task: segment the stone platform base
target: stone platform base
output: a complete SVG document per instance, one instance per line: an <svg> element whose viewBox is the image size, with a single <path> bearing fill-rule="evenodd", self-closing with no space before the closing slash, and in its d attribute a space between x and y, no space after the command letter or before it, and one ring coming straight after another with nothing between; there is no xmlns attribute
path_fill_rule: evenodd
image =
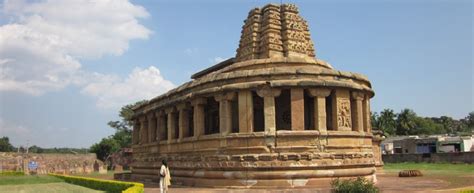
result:
<svg viewBox="0 0 474 193"><path fill-rule="evenodd" d="M177 186L199 187L216 188L292 188L303 187L326 188L330 186L332 180L336 179L336 177L305 178L274 179L269 178L267 179L224 179L226 178L216 179L199 178L191 177L182 177L172 176L172 185ZM159 182L159 175L152 175L132 174L132 179L137 181L146 182ZM376 182L376 177L374 173L369 175L364 175L360 176L370 180L368 181ZM337 177L340 179L345 179L354 178L358 176L354 176L352 177Z"/></svg>

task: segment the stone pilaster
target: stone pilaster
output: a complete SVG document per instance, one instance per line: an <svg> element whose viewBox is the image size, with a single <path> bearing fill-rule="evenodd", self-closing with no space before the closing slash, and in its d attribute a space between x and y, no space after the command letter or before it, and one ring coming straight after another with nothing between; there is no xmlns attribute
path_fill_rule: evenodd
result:
<svg viewBox="0 0 474 193"><path fill-rule="evenodd" d="M363 113L363 102L364 96L362 93L358 92L352 92L352 96L354 103L355 107L351 108L356 111L352 113L354 117L352 117L353 122L352 123L353 130L360 132L364 132Z"/></svg>
<svg viewBox="0 0 474 193"><path fill-rule="evenodd" d="M160 124L161 124L161 120L160 120L162 115L162 111L155 111L154 116L155 114L155 122L156 126L155 137L155 141L161 141L161 137L162 127Z"/></svg>
<svg viewBox="0 0 474 193"><path fill-rule="evenodd" d="M351 114L350 95L348 90L338 89L337 88L332 96L332 113L333 113L332 117L334 130L341 131L350 131L352 126Z"/></svg>
<svg viewBox="0 0 474 193"><path fill-rule="evenodd" d="M187 120L189 120L187 111L189 107L188 107L186 103L182 103L182 104L177 105L177 109L179 113L179 138L180 140L184 138L185 137L189 136L189 124L188 126L189 121Z"/></svg>
<svg viewBox="0 0 474 193"><path fill-rule="evenodd" d="M147 133L146 116L143 116L139 118L140 124L140 135L139 139L140 139L139 143L141 144L145 144L147 141Z"/></svg>
<svg viewBox="0 0 474 193"><path fill-rule="evenodd" d="M231 101L235 99L237 97L236 96L235 92L229 92L231 93L219 94L215 96L215 100L219 102L219 127L221 135L226 135L232 132L232 105Z"/></svg>
<svg viewBox="0 0 474 193"><path fill-rule="evenodd" d="M308 92L311 97L314 97L314 117L315 125L314 123L315 128L314 129L319 131L322 132L326 132L327 130L327 124L326 120L327 116L326 107L326 97L330 96L331 91L330 89L318 88L314 89L308 89L309 92Z"/></svg>
<svg viewBox="0 0 474 193"><path fill-rule="evenodd" d="M197 137L204 135L205 117L204 116L204 106L206 103L206 102L205 98L197 98L192 101L192 104L194 108L193 120L194 122L194 136Z"/></svg>
<svg viewBox="0 0 474 193"><path fill-rule="evenodd" d="M370 103L370 97L367 95L364 96L363 105L363 121L364 131L367 132L371 132L371 120Z"/></svg>
<svg viewBox="0 0 474 193"><path fill-rule="evenodd" d="M148 128L148 142L155 142L156 140L156 122L155 113L153 112L149 112L151 113L147 114Z"/></svg>
<svg viewBox="0 0 474 193"><path fill-rule="evenodd" d="M167 130L167 125L165 125L165 120L163 120L163 115L165 114L163 110L162 110L155 112L155 114L157 127L156 138L157 141L167 140L167 137L161 137L164 135L166 128Z"/></svg>
<svg viewBox="0 0 474 193"><path fill-rule="evenodd" d="M257 94L264 99L264 123L265 133L268 135L275 135L276 130L275 109L275 97L277 97L281 94L281 90L279 89L271 88L267 86L257 90Z"/></svg>
<svg viewBox="0 0 474 193"><path fill-rule="evenodd" d="M239 132L242 133L249 133L253 131L253 102L252 95L251 91L245 90L247 91L239 91L238 94L239 117Z"/></svg>
<svg viewBox="0 0 474 193"><path fill-rule="evenodd" d="M291 91L291 126L292 130L300 130L300 131L304 130L304 122L305 124L304 115L304 89L300 88L292 88Z"/></svg>
<svg viewBox="0 0 474 193"><path fill-rule="evenodd" d="M165 110L165 111L167 115L167 123L168 134L167 138L169 143L173 138L174 140L175 134L175 127L176 129L175 121L173 119L174 113L176 113L175 109L174 107L170 107Z"/></svg>
<svg viewBox="0 0 474 193"><path fill-rule="evenodd" d="M135 118L133 126L132 139L132 144L137 144L139 143L139 139L140 125L138 122L140 122L136 119Z"/></svg>

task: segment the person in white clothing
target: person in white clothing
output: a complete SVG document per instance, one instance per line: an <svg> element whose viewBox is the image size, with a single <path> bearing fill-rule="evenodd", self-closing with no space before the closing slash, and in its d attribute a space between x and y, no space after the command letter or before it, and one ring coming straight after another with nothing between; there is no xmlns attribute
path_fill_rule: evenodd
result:
<svg viewBox="0 0 474 193"><path fill-rule="evenodd" d="M170 181L171 179L169 170L167 164L166 160L162 160L162 165L160 169L160 189L161 193L169 192L168 191L168 186L170 185Z"/></svg>

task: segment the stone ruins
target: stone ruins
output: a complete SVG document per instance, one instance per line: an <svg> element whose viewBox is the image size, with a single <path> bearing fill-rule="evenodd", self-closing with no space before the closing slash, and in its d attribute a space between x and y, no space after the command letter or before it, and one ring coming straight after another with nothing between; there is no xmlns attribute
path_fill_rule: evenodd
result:
<svg viewBox="0 0 474 193"><path fill-rule="evenodd" d="M314 45L311 40L307 22L299 15L297 6L290 4L276 5L270 3L262 8L256 8L250 11L244 23L236 56L192 75L192 80L134 109L133 148L132 179L147 181L157 181L162 158L168 160L173 184L209 187L273 187L326 186L335 178L344 178L361 176L374 181L376 168L382 165L379 146L381 138L378 134L373 134L370 122L370 98L374 96L370 81L364 76L356 73L337 71L329 64L316 58Z"/></svg>

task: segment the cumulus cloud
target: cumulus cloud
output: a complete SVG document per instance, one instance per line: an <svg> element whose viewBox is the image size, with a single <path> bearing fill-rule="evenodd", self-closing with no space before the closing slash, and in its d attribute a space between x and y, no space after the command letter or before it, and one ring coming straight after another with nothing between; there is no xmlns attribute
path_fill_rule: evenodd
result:
<svg viewBox="0 0 474 193"><path fill-rule="evenodd" d="M0 26L0 91L15 91L33 95L40 95L46 92L61 89L72 84L84 86L83 93L97 97L102 106L111 106L102 100L120 100L136 97L135 93L130 92L124 93L114 92L117 96L105 92L93 91L93 86L107 85L117 87L130 88L138 85L124 85L141 83L145 86L155 86L158 80L165 85L157 88L169 88L169 82L165 81L156 68L150 68L143 70L135 69L125 81L117 76L84 71L81 67L81 59L98 59L105 55L121 55L128 49L130 40L139 39L147 39L152 32L140 23L139 19L149 17L148 12L142 7L131 3L127 0L100 0L96 1L84 0L67 1L59 0L44 0L28 2L17 0L6 0L1 6L0 16L8 18L10 23ZM139 81L137 77L133 77L138 73L146 74L148 79L155 82ZM123 96L128 94L133 96Z"/></svg>
<svg viewBox="0 0 474 193"><path fill-rule="evenodd" d="M127 78L123 79L117 76L100 74L95 74L96 81L85 86L81 92L88 95L97 97L98 99L97 106L104 108L110 108L122 106L134 101L151 98L173 88L174 84L163 78L159 70L156 67L152 66L146 69L135 68Z"/></svg>

